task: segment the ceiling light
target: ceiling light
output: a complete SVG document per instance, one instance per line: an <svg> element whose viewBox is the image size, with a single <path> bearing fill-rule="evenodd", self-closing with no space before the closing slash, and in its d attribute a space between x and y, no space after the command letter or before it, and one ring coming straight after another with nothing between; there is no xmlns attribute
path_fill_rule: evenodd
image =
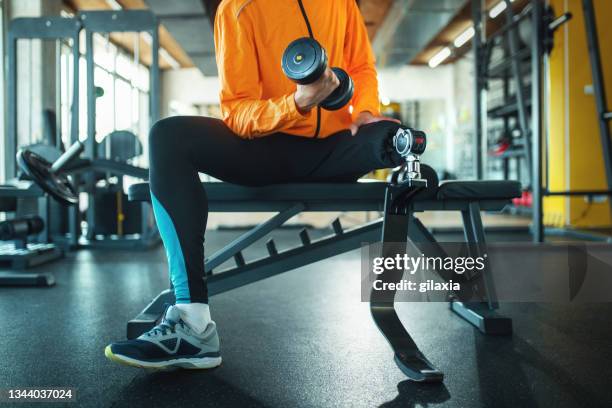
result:
<svg viewBox="0 0 612 408"><path fill-rule="evenodd" d="M160 48L159 53L162 58L174 69L179 69L181 66L179 62L173 57L168 52L165 48Z"/></svg>
<svg viewBox="0 0 612 408"><path fill-rule="evenodd" d="M181 65L167 50L162 47L159 48L159 53L162 58L174 69L180 69ZM152 35L148 32L141 32L141 37L147 45L152 46Z"/></svg>
<svg viewBox="0 0 612 408"><path fill-rule="evenodd" d="M150 33L148 32L141 32L140 34L144 42L149 45L152 45L152 37Z"/></svg>
<svg viewBox="0 0 612 408"><path fill-rule="evenodd" d="M491 18L495 18L503 12L507 7L506 1L502 0L489 10L489 17ZM514 0L510 0L510 2L514 2Z"/></svg>
<svg viewBox="0 0 612 408"><path fill-rule="evenodd" d="M445 47L442 49L429 60L428 64L431 68L435 68L436 67L445 60L451 55L451 51L449 47Z"/></svg>
<svg viewBox="0 0 612 408"><path fill-rule="evenodd" d="M456 38L453 43L456 48L458 48L462 46L466 43L474 36L475 32L474 26L470 26L469 28L464 31L457 37Z"/></svg>
<svg viewBox="0 0 612 408"><path fill-rule="evenodd" d="M106 0L106 2L112 10L122 10L122 6L115 0Z"/></svg>

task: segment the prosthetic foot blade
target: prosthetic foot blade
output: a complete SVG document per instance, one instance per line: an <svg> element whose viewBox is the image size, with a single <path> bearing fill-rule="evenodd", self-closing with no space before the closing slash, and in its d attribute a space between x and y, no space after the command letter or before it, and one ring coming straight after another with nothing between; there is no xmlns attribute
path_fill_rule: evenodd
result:
<svg viewBox="0 0 612 408"><path fill-rule="evenodd" d="M435 368L420 351L415 351L407 352L399 351L395 353L394 360L399 368L407 377L413 381L418 382L438 383L443 381L444 374Z"/></svg>

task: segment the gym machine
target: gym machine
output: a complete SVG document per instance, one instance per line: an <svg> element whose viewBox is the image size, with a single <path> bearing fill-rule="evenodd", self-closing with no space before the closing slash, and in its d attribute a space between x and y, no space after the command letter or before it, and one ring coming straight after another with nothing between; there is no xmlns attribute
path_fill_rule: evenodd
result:
<svg viewBox="0 0 612 408"><path fill-rule="evenodd" d="M24 272L16 270L37 266L63 257L64 252L54 244L48 242L47 231L45 227L45 211L47 199L39 188L31 182L22 181L9 185L0 185L0 212L6 214L13 213L13 217L0 222L0 269L9 269L9 271L0 271L0 286L53 286L55 277L49 273Z"/></svg>
<svg viewBox="0 0 612 408"><path fill-rule="evenodd" d="M67 40L71 41L72 65L73 76L71 85L72 89L71 120L69 133L70 141L74 142L78 140L79 117L78 113L79 95L79 35L82 26L79 20L75 18L53 17L46 17L42 18L18 18L11 21L9 27L8 32L7 97L7 133L5 153L6 177L10 179L16 177L17 166L15 157L18 145L18 127L17 107L19 102L17 97L18 83L17 48L18 40L51 40L56 41Z"/></svg>
<svg viewBox="0 0 612 408"><path fill-rule="evenodd" d="M83 173L88 174L99 174L110 173L130 176L142 179L148 179L148 170L129 165L118 161L98 158L93 160L80 157L85 149L85 145L81 141L77 141L58 158L53 163L31 149L20 149L17 154L17 162L20 168L28 178L34 181L41 189L63 205L72 206L79 204L79 187L75 180L75 176ZM137 243L142 239L155 241L158 236L155 228L150 228L151 235L136 238ZM80 242L80 246L87 245Z"/></svg>
<svg viewBox="0 0 612 408"><path fill-rule="evenodd" d="M3 264L13 269L25 268L63 257L63 250L51 243L50 218L53 203L46 198L42 190L31 182L17 179L16 153L19 137L17 110L18 103L17 94L19 84L18 69L24 70L17 66L17 48L19 40L34 40L53 41L56 45L61 41L71 41L71 52L73 59L72 71L73 71L70 137L76 141L78 126L78 62L80 22L73 18L50 17L46 18L19 18L11 21L7 34L8 61L7 68L7 126L4 162L8 183L0 188L0 200L6 201L5 211L15 214L13 218L6 221L5 228L5 239L13 240L15 244L3 245L1 258ZM53 284L50 275L20 274L16 279L4 274L4 283L11 284L17 282L21 284ZM60 154L61 150L55 145L34 144L30 147L44 156ZM55 130L48 111L44 114L46 127L45 133L49 134ZM22 224L23 218L33 215L40 217L41 222ZM73 229L76 224L76 210L69 213L68 222ZM22 228L28 224L33 228Z"/></svg>
<svg viewBox="0 0 612 408"><path fill-rule="evenodd" d="M485 171L481 151L487 151L487 170L500 171L503 179L511 179L510 174L514 169L516 180L524 180L526 187L531 183L532 159L531 124L529 120L532 97L528 88L528 75L533 62L530 43L532 34L537 30L542 36L542 52L549 54L554 47L553 36L555 31L572 18L571 12L556 16L551 6L542 7L541 21L535 27L531 18L535 8L541 4L527 3L516 15L510 2L505 0L507 5L504 13L506 23L491 33L484 35L483 12L479 1L473 0L472 4L475 33L474 42L476 78L475 83L475 111L486 114L487 120L483 122L481 115L475 115L476 153L476 173L478 178L482 178ZM482 97L485 90L487 96L494 95L488 98Z"/></svg>
<svg viewBox="0 0 612 408"><path fill-rule="evenodd" d="M612 112L608 104L602 64L600 43L598 36L595 7L592 0L581 0L582 6L592 81L595 104L595 109L593 113L597 121L602 152L606 184L607 188L603 190L577 190L553 191L549 190L548 173L546 171L545 183L537 182L542 178L534 179L534 206L533 220L534 228L534 240L540 242L544 240L544 234L571 237L583 240L612 243L612 237L606 234L600 234L589 231L583 231L566 228L543 228L543 214L542 201L544 196L558 196L573 197L580 196L593 200L595 196L607 196L610 214L612 214L612 143L610 129L610 122L612 118ZM543 146L539 141L539 149L544 151L545 162L549 163L548 152L549 142ZM541 160L535 160L534 167L541 176L543 164ZM542 76L542 72L538 72L538 79ZM538 97L542 99L542 93L538 92ZM535 118L541 122L541 117Z"/></svg>
<svg viewBox="0 0 612 408"><path fill-rule="evenodd" d="M532 194L530 214L533 220L531 228L534 242L544 242L545 235L555 235L593 241L612 242L612 237L592 232L561 228L545 228L543 218L543 199L548 196L592 198L596 196L607 196L612 213L612 147L609 122L612 118L607 102L594 5L592 0L581 0L593 85L593 90L596 109L594 113L599 129L607 188L602 190L591 189L550 191L549 172L544 170L544 164L549 162L549 135L545 123L547 106L545 101L548 57L554 45L554 33L574 16L570 13L556 14L552 7L539 0L530 0L520 12L514 14L510 1L506 0L506 24L491 35L483 36L482 4L481 0L472 0L472 11L475 34L473 38L476 77L475 86L475 112L483 112L482 90L487 89L487 79L509 70L511 75L506 75L515 82L516 97L496 109L490 109L488 113L504 118L506 129L508 117L515 116L520 132L521 149L509 150L499 157L505 160L510 157L524 159L529 176L528 186ZM476 174L479 179L483 177L484 167L482 158L484 129L481 117L478 113L475 117L475 134ZM490 65L490 57L495 40L507 39L510 52L502 63ZM517 47L519 38L518 32L525 45L522 50ZM526 61L530 62L530 69L523 69Z"/></svg>
<svg viewBox="0 0 612 408"><path fill-rule="evenodd" d="M85 216L88 227L84 235L83 244L97 247L146 248L156 245L160 242L151 207L145 203L129 203L123 191L122 175L126 175L141 179L148 180L148 170L125 163L142 152L142 146L134 134L126 130L115 131L106 136L100 143L96 142L96 96L93 36L97 33L109 35L115 32L130 32L137 33L134 52L136 62L139 57L139 43L140 33L145 33L150 37L151 59L149 81L149 122L152 126L159 118L160 81L159 62L159 22L155 15L147 10L125 10L121 11L85 11L78 13L85 32L86 49L87 103L88 122L85 146L85 155L91 161L95 171L87 172L83 190L88 196L88 205ZM118 175L118 180L112 184L101 172ZM97 185L100 174L104 179L104 186Z"/></svg>
<svg viewBox="0 0 612 408"><path fill-rule="evenodd" d="M64 157L70 159L56 168L47 166L56 163L63 150L63 145L56 135L60 149L42 145L27 146L19 150L17 163L24 174L39 184L41 188L59 202L68 206L69 224L67 239L64 233L54 236L55 240L73 248L88 246L144 248L156 245L159 241L150 206L145 203L129 203L123 191L123 175L145 180L149 177L147 169L128 164L129 160L142 153L142 147L137 136L127 130L115 131L106 136L98 143L96 139L96 97L101 95L101 89L94 84L93 34L98 32L107 33L119 31L149 32L151 38L152 60L150 78L149 110L151 124L159 117L159 100L158 21L150 11L133 11L107 11L83 12L74 18L39 18L17 19L12 22L9 38L52 39L71 39L73 64L70 139L72 146ZM85 29L87 74L88 137L84 144L78 138L79 75L79 33ZM17 87L13 84L9 91L9 113L8 130L10 144L7 150L7 161L12 169L11 176L15 174L16 124ZM82 228L79 207L80 195L83 191L88 195L86 212L87 230ZM9 53L9 78L16 78L16 48L14 44ZM71 189L58 192L48 187L46 177L53 177L58 184Z"/></svg>

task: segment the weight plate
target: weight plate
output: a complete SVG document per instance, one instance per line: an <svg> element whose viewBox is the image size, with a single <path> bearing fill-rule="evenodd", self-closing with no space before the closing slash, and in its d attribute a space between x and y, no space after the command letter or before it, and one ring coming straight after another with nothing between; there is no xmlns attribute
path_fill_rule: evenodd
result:
<svg viewBox="0 0 612 408"><path fill-rule="evenodd" d="M316 40L304 37L293 41L289 45L284 52L281 65L284 73L290 79L299 84L309 84L317 80L323 73L327 66L327 57L324 50Z"/></svg>
<svg viewBox="0 0 612 408"><path fill-rule="evenodd" d="M341 109L348 104L352 97L354 92L354 85L350 76L342 69L334 66L332 69L340 81L340 84L320 105L323 109L333 111Z"/></svg>
<svg viewBox="0 0 612 408"><path fill-rule="evenodd" d="M51 173L51 163L39 155L29 150L20 150L17 155L17 162L22 171L47 193L57 200L61 203L67 205L75 205L78 201L78 193L76 188L68 176L62 173Z"/></svg>

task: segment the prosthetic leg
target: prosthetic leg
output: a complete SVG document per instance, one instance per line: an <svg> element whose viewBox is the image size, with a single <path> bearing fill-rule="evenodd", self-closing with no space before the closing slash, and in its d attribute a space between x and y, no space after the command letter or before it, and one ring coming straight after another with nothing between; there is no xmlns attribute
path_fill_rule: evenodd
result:
<svg viewBox="0 0 612 408"><path fill-rule="evenodd" d="M421 178L419 157L426 149L426 137L424 133L407 128L400 128L393 139L393 145L397 152L406 160L402 173L387 187L385 199L382 235L382 258L393 257L405 248L398 248L398 243L406 242L408 238L408 230L412 214L410 210L411 200L416 193L427 187L427 181ZM379 329L391 346L395 354L394 359L400 369L413 381L424 382L441 382L444 374L433 367L433 366L420 351L410 335L403 326L394 308L395 291L381 291L371 290L370 307L372 316ZM383 282L390 283L400 282L404 271L395 269L386 269L379 277Z"/></svg>

